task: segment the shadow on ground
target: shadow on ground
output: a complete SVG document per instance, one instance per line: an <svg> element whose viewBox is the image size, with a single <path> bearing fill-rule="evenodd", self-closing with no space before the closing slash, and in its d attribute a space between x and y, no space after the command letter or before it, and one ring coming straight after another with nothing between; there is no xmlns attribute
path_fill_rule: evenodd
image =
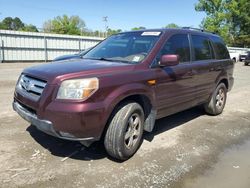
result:
<svg viewBox="0 0 250 188"><path fill-rule="evenodd" d="M109 158L101 141L94 143L88 148L81 150L84 147L78 142L76 142L59 139L48 135L38 130L37 130L35 126L31 125L26 129L30 134L40 145L46 149L52 153L50 154L61 157L66 157L68 156L73 159L80 160L96 160L108 157ZM202 115L204 115L204 111L199 108L197 107L190 109L158 120L157 119L154 130L150 133L144 133L144 139L151 142L155 136L171 129L177 127ZM76 155L70 156L70 155L76 151L80 151L75 154Z"/></svg>

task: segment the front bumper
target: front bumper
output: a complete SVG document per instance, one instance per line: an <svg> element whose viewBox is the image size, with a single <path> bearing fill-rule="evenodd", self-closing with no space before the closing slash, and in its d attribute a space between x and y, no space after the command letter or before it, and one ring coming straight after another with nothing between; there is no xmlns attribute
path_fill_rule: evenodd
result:
<svg viewBox="0 0 250 188"><path fill-rule="evenodd" d="M55 130L51 121L39 119L36 114L33 113L28 110L19 103L16 101L14 101L13 104L13 109L24 119L29 122L33 125L38 129L43 132L55 137L67 140L78 141L90 141L94 140L94 137L81 138L75 137L75 136L71 134L58 131L55 131Z"/></svg>

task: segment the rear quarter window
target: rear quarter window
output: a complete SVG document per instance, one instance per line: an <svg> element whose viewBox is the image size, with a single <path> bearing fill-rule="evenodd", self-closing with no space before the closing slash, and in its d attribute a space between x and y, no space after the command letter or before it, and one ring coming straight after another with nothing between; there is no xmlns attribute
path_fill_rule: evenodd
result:
<svg viewBox="0 0 250 188"><path fill-rule="evenodd" d="M212 41L216 56L216 59L230 59L230 56L225 44L224 43L222 39L218 37L212 37L211 39Z"/></svg>

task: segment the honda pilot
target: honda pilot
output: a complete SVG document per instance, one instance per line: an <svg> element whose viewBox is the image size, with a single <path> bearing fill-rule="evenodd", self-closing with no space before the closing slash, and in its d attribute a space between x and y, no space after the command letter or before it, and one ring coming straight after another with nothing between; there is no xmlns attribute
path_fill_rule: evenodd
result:
<svg viewBox="0 0 250 188"><path fill-rule="evenodd" d="M19 115L41 131L56 137L67 140L78 141L87 146L95 141L102 140L108 154L120 160L125 160L131 157L138 149L142 141L143 131L152 132L155 125L155 120L193 107L201 104L209 115L217 115L221 114L226 103L227 95L233 85L233 72L234 64L223 41L218 35L201 30L186 28L184 29L160 29L125 32L113 35L100 43L78 59L43 64L25 69L21 74L17 82L14 95L13 108Z"/></svg>

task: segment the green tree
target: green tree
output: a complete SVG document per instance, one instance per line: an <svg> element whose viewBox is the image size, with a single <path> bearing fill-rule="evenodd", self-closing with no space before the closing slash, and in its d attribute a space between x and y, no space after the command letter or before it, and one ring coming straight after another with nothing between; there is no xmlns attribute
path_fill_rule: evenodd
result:
<svg viewBox="0 0 250 188"><path fill-rule="evenodd" d="M38 32L38 31L37 27L31 24L27 25L25 25L22 29L21 27L21 31L34 32Z"/></svg>
<svg viewBox="0 0 250 188"><path fill-rule="evenodd" d="M202 20L201 27L207 30L217 33L223 37L227 44L232 45L246 46L250 46L249 40L250 36L250 0L199 0L195 7L195 11L203 11L208 15Z"/></svg>
<svg viewBox="0 0 250 188"><path fill-rule="evenodd" d="M169 23L171 24L168 24L164 27L167 28L180 28L180 26L178 26L178 25L174 23Z"/></svg>
<svg viewBox="0 0 250 188"><path fill-rule="evenodd" d="M70 16L64 15L62 16L58 16L51 20L46 21L43 25L43 29L46 33L47 32L62 34L79 35L83 34L83 33L85 29L85 22L78 16Z"/></svg>
<svg viewBox="0 0 250 188"><path fill-rule="evenodd" d="M20 18L16 17L17 18L7 17L1 22L0 23L0 29L8 30L25 31L34 32L38 32L38 28L37 30L36 26L30 24L28 25L22 22Z"/></svg>
<svg viewBox="0 0 250 188"><path fill-rule="evenodd" d="M109 28L107 31L107 34L108 36L122 32L122 30L120 29L114 30Z"/></svg>
<svg viewBox="0 0 250 188"><path fill-rule="evenodd" d="M143 30L147 28L142 26L141 26L139 27L135 27L130 30Z"/></svg>
<svg viewBox="0 0 250 188"><path fill-rule="evenodd" d="M17 17L13 18L11 17L7 17L5 18L4 18L0 25L0 29L11 30L21 30L24 26L25 24L20 20L21 19Z"/></svg>

